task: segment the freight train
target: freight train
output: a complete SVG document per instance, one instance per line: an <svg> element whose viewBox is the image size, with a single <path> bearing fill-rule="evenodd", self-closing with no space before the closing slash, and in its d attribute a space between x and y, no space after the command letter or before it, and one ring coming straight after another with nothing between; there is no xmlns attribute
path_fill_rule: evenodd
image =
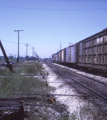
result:
<svg viewBox="0 0 107 120"><path fill-rule="evenodd" d="M78 42L63 49L62 49L56 53L52 54L52 58L53 62L57 62L59 63L72 65L74 66L87 68L94 69L102 70L107 71L107 28L99 32Z"/></svg>

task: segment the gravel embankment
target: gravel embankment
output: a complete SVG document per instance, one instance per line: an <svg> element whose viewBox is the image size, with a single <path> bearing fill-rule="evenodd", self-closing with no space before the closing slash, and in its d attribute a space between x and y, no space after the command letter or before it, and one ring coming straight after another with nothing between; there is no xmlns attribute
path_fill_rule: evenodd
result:
<svg viewBox="0 0 107 120"><path fill-rule="evenodd" d="M89 119L94 120L96 118L103 117L100 115L98 115L99 109L97 108L91 103L82 99L78 96L55 96L57 102L61 102L60 103L65 105L67 109L68 110L63 113L63 114L67 114L69 115L69 119L71 120L71 118L77 120L75 119L84 120L82 119L87 120L91 120ZM49 86L53 87L56 89L53 91L51 91L51 93L56 94L65 94L74 95L78 94L76 90L72 87L71 88L68 84L64 84L63 82L63 78L61 78L58 74L54 73L52 69L50 68L45 64L42 65L46 68L44 69L49 72L49 74L47 78L47 83L48 81ZM56 64L54 64L65 68L66 68L75 72L81 74L100 80L101 77L99 76L95 76L88 73L81 72L77 70L60 65ZM106 78L105 79L106 81Z"/></svg>

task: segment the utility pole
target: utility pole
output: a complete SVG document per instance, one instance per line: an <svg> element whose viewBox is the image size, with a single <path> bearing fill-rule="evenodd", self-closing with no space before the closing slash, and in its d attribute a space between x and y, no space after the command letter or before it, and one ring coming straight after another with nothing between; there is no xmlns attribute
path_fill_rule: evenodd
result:
<svg viewBox="0 0 107 120"><path fill-rule="evenodd" d="M19 62L19 32L21 31L25 31L23 30L15 30L13 31L18 32L18 53L17 62Z"/></svg>
<svg viewBox="0 0 107 120"><path fill-rule="evenodd" d="M32 47L32 58L34 54L34 47Z"/></svg>

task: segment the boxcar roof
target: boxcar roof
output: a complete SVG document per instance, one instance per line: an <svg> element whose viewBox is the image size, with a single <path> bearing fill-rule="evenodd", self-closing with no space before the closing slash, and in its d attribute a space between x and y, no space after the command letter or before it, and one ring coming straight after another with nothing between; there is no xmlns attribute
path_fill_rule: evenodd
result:
<svg viewBox="0 0 107 120"><path fill-rule="evenodd" d="M106 33L107 33L107 28L106 28L101 31L97 33L86 38L76 43L78 43L84 41L88 39L97 37L102 35Z"/></svg>

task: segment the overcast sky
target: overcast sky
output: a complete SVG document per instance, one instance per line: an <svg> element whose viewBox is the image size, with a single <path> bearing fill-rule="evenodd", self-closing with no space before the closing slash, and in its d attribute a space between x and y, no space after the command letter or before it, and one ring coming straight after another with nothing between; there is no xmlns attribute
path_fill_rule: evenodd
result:
<svg viewBox="0 0 107 120"><path fill-rule="evenodd" d="M17 57L18 49L18 44L17 46L18 38L18 33L13 31L14 30L25 30L20 32L20 56L26 56L26 44L27 42L30 46L28 48L28 55L31 56L32 54L32 48L33 46L38 55L42 58L51 56L53 53L57 52L60 48L60 42L63 48L67 47L70 43L74 44L79 41L96 33L102 30L107 27L107 0L0 0L0 39L6 51L7 55L16 55ZM2 55L1 50L0 51L0 55Z"/></svg>

